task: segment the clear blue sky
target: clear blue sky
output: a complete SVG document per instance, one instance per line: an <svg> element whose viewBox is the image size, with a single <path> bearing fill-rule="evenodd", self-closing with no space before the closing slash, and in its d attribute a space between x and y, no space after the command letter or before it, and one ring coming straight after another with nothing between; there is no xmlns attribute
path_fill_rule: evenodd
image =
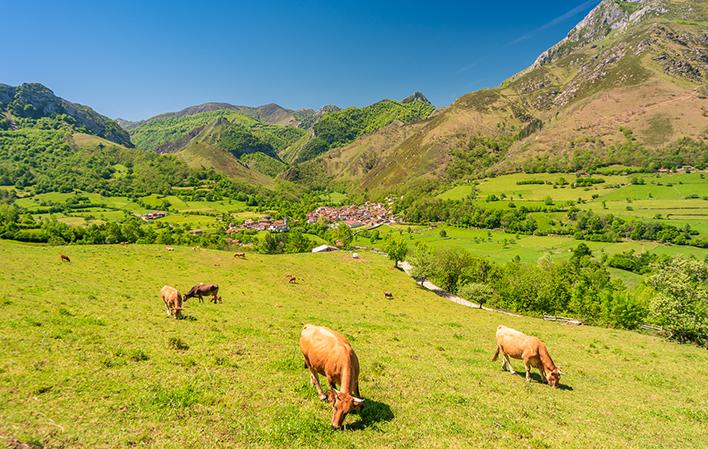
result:
<svg viewBox="0 0 708 449"><path fill-rule="evenodd" d="M435 105L447 105L466 92L497 85L509 76L530 65L538 54L562 38L600 0L531 1L527 0L483 1L264 1L66 1L0 0L2 14L0 83L42 82L63 98L89 105L106 116L138 119L208 101L221 101L250 106L274 102L290 108L363 105L385 98L399 99L416 90L422 91Z"/></svg>

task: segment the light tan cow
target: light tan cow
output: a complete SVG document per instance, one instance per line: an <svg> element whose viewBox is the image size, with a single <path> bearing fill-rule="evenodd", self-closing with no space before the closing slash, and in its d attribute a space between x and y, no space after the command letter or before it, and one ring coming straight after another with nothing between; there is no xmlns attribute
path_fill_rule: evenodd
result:
<svg viewBox="0 0 708 449"><path fill-rule="evenodd" d="M530 381L530 373L531 367L537 368L540 372L543 379L552 387L556 387L560 379L561 371L554 363L544 343L535 337L529 336L511 328L499 325L496 334L497 348L492 360L495 361L501 351L503 359L502 364L502 369L508 369L511 374L517 374L510 363L510 357L523 360L526 374L526 382Z"/></svg>
<svg viewBox="0 0 708 449"><path fill-rule="evenodd" d="M360 409L363 405L364 400L360 398L358 381L359 371L359 361L354 351L343 335L325 327L306 324L301 331L299 345L305 360L305 365L310 370L311 383L317 390L320 400L328 400L333 402L333 414L331 424L333 429L339 429L348 413L353 409ZM331 389L328 395L325 395L319 382L318 374L325 376ZM340 389L335 389L338 384Z"/></svg>
<svg viewBox="0 0 708 449"><path fill-rule="evenodd" d="M166 306L167 316L174 316L175 319L179 319L181 315L182 307L182 296L178 290L173 287L165 285L160 292L161 296Z"/></svg>

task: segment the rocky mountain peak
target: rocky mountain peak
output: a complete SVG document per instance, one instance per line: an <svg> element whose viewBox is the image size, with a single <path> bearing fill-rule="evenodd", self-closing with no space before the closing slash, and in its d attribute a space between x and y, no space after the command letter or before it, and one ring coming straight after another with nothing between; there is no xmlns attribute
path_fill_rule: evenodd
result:
<svg viewBox="0 0 708 449"><path fill-rule="evenodd" d="M432 104L431 103L424 94L418 91L415 91L410 95L401 100L401 103L411 103L414 101L419 100L417 101L422 101L428 104Z"/></svg>
<svg viewBox="0 0 708 449"><path fill-rule="evenodd" d="M602 0L590 13L571 30L565 38L538 56L534 63L536 67L549 63L571 52L577 48L597 42L616 29L623 33L630 26L640 22L649 17L663 14L669 11L662 0Z"/></svg>

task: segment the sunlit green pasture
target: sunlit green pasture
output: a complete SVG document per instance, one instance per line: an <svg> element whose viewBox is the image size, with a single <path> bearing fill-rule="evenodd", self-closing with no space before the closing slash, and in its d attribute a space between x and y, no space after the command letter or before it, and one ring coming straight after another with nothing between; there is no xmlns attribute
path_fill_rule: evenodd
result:
<svg viewBox="0 0 708 449"><path fill-rule="evenodd" d="M647 448L703 447L708 413L704 387L708 366L705 350L631 332L585 326L575 327L529 318L519 318L458 306L422 289L383 257L364 252L357 261L347 252L266 256L249 253L245 260L234 259L230 253L180 248L168 253L162 246L124 245L50 247L0 242L4 263L0 269L0 419L0 438L7 444L12 438L34 446L85 448L116 447L420 447ZM347 335L361 362L361 392L367 403L361 413L348 415L344 432L330 430L331 406L318 401L296 344L304 323L325 324ZM494 331L501 323L541 337L565 373L557 390L540 383L537 373L530 384L501 370L500 362L489 361L495 347ZM184 321L167 318L158 291L166 283L183 291L196 282L218 282L224 304L186 302ZM288 284L284 274L296 275L298 284ZM70 264L59 260L60 252L71 257ZM384 300L383 291L392 291L394 300Z"/></svg>

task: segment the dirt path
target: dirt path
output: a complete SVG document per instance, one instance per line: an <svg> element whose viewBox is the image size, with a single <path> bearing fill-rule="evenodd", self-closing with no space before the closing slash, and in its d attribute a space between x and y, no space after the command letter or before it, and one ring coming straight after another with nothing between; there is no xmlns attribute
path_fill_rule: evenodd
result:
<svg viewBox="0 0 708 449"><path fill-rule="evenodd" d="M521 315L516 314L502 310L495 309L484 307L464 299L449 292L433 284L432 282L425 280L422 284L423 287L441 297L450 301L467 307L505 314L513 316L520 317ZM407 274L412 277L412 271L414 267L407 261L398 262L398 267L402 269ZM418 282L419 285L422 285Z"/></svg>
<svg viewBox="0 0 708 449"><path fill-rule="evenodd" d="M460 305L474 309L480 309L492 312L502 313L506 315L517 316L522 316L503 310L491 309L488 307L481 306L451 293L442 289L426 279L422 284L416 282L417 284L441 297ZM407 275L412 277L413 267L410 263L404 261L398 263L398 267L404 271Z"/></svg>
<svg viewBox="0 0 708 449"><path fill-rule="evenodd" d="M437 295L455 303L472 308L478 309L482 308L480 305L473 303L442 289L426 279L422 284L423 287L431 291ZM398 266L407 274L412 277L413 266L406 261L398 262ZM421 285L419 281L417 285Z"/></svg>

